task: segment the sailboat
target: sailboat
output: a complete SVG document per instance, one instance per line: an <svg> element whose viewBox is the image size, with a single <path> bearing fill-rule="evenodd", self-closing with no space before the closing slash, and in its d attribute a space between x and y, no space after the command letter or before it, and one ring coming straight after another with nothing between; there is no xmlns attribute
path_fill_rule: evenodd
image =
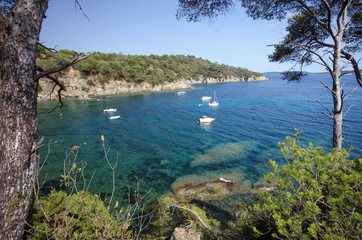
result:
<svg viewBox="0 0 362 240"><path fill-rule="evenodd" d="M214 101L210 103L208 103L208 106L218 106L219 104L217 101L216 97L216 93L214 90Z"/></svg>

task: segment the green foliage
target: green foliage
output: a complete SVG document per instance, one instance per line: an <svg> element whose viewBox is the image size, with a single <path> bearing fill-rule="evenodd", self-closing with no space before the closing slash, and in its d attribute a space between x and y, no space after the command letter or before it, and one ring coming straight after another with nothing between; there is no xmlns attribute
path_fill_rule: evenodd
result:
<svg viewBox="0 0 362 240"><path fill-rule="evenodd" d="M81 87L82 91L89 92L89 87L85 87L83 86Z"/></svg>
<svg viewBox="0 0 362 240"><path fill-rule="evenodd" d="M87 78L90 76L96 76L101 85L105 83L104 79L111 80L119 80L123 79L130 83L138 83L147 82L156 85L181 79L190 79L199 80L201 75L205 78L215 78L219 79L229 77L248 78L252 76L261 76L261 73L252 72L246 69L222 65L191 56L177 55L166 55L160 56L152 55L148 56L140 55L126 55L111 53L106 53L94 52L91 56L73 65L73 68L80 71L82 77ZM66 50L61 50L56 53L50 51L39 45L38 52L37 64L46 69L58 62L63 63L70 60L78 54L74 51Z"/></svg>
<svg viewBox="0 0 362 240"><path fill-rule="evenodd" d="M209 18L213 18L219 15L219 14L223 14L227 12L232 8L233 4L233 0L223 0L215 1L201 0L195 1L183 0L179 0L179 7L177 13L177 17L178 19L186 17L187 21L193 21L197 22L202 20L201 19L205 17Z"/></svg>
<svg viewBox="0 0 362 240"><path fill-rule="evenodd" d="M37 92L40 93L44 90L43 89L40 83L38 83L38 85Z"/></svg>
<svg viewBox="0 0 362 240"><path fill-rule="evenodd" d="M296 130L295 138L287 137L285 142L278 144L287 162L280 169L274 161L269 160L274 172L267 175L266 180L275 184L275 189L271 193L266 192L259 198L259 202L253 206L248 208L249 213L231 225L231 231L236 232L236 226L250 231L252 225L256 235L271 234L276 238L301 239L354 239L361 235L360 224L362 219L361 214L361 200L362 158L348 161L349 153L344 149L325 154L323 148L315 147L310 143L308 148L302 148L298 140L302 133ZM245 220L251 223L245 225ZM270 227L265 229L265 225ZM262 222L263 227L259 226Z"/></svg>
<svg viewBox="0 0 362 240"><path fill-rule="evenodd" d="M151 239L158 237L170 236L176 228L182 225L190 225L191 228L195 228L201 231L204 239L213 239L212 235L206 230L195 216L191 212L172 206L179 206L187 208L193 211L204 221L207 226L216 232L218 232L218 227L219 223L215 220L209 214L199 207L193 204L183 204L179 203L172 197L163 197L155 200L150 206L153 206L148 210L153 212L153 217L147 232L146 236Z"/></svg>
<svg viewBox="0 0 362 240"><path fill-rule="evenodd" d="M138 190L139 185L133 195L129 191L128 203L120 205L118 201L113 201L115 186L114 182L111 197L103 200L96 194L89 193L88 190L90 182L87 182L84 171L87 163L77 161L80 145L69 146L69 152L64 160L64 172L60 176L60 183L61 191L52 190L47 196L40 196L41 185L35 184L34 189L34 202L27 221L29 224L27 229L25 238L30 239L138 239L142 231L146 228L153 212L144 216L144 209L146 205L144 197L148 194L141 196ZM103 142L102 146L105 153L106 160L113 173L116 166L111 164L108 159L108 152L105 147L104 142L104 137L102 134L101 138ZM45 164L39 160L37 166ZM16 201L13 201L11 206L16 206ZM36 171L39 176L41 168ZM18 198L23 197L19 194Z"/></svg>
<svg viewBox="0 0 362 240"><path fill-rule="evenodd" d="M302 72L304 66L311 64L316 62L327 67L329 61L340 64L336 54L341 54L343 58L350 60L354 54L361 51L362 33L361 29L362 23L362 4L357 0L350 1L346 6L342 0L310 1L295 1L273 0L266 1L258 0L242 0L241 5L247 9L247 14L254 19L264 19L269 20L276 19L280 20L288 18L288 24L286 28L287 33L279 44L274 46L276 51L268 57L271 61L280 62L292 62L301 66L300 71ZM339 33L343 33L343 39L337 41ZM335 53L338 45L342 43L342 49ZM292 76L291 81L295 80L292 75L285 75L286 77ZM348 24L342 24L344 18ZM336 40L333 43L329 40L332 38ZM330 63L329 72L333 69ZM322 51L329 54L321 54Z"/></svg>
<svg viewBox="0 0 362 240"><path fill-rule="evenodd" d="M176 209L172 209L167 205L162 203L162 198L160 199L156 199L152 201L147 210L149 212L154 212L151 222L149 226L146 230L146 236L151 239L153 238L165 236L170 236L176 228L187 221L182 215L180 210ZM176 201L172 198L169 198L174 201Z"/></svg>
<svg viewBox="0 0 362 240"><path fill-rule="evenodd" d="M229 228L225 229L225 234L231 239L239 240L246 239L256 239L254 238L263 239L272 239L272 230L277 229L268 211L265 209L260 208L260 204L255 204L254 208L250 205L240 200L237 207L238 211L234 214L236 214L236 221L229 221ZM262 201L266 196L266 192L256 192L256 200Z"/></svg>
<svg viewBox="0 0 362 240"><path fill-rule="evenodd" d="M128 229L129 225L116 220L109 212L100 198L96 195L91 194L87 192L81 192L68 196L65 192L52 190L50 194L39 199L42 209L35 205L33 209L32 220L32 225L34 229L29 229L28 239L87 239L92 239L99 238L106 239L110 238L123 239L130 239L131 232Z"/></svg>

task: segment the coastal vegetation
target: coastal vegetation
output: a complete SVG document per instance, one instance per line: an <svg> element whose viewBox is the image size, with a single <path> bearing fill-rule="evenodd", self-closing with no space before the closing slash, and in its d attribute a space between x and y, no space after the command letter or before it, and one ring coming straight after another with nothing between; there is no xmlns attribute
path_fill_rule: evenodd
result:
<svg viewBox="0 0 362 240"><path fill-rule="evenodd" d="M194 56L174 55L151 55L147 56L143 55L124 55L121 53L108 53L94 52L86 59L73 65L74 69L80 72L83 78L88 79L87 83L90 87L96 83L92 79L103 85L109 81L116 80L124 80L128 83L133 83L138 84L143 82L147 82L156 85L183 79L191 79L196 81L200 80L200 77L207 78L224 79L231 77L243 79L246 78L263 76L261 73L253 72L247 69L238 67L234 67L222 64L214 63ZM76 56L80 54L75 51L67 50L62 50L55 52L49 50L38 44L37 57L37 64L43 68L48 68L56 63L64 63L72 59ZM70 70L66 69L56 74L60 77Z"/></svg>
<svg viewBox="0 0 362 240"><path fill-rule="evenodd" d="M345 93L340 82L341 72L345 65L351 64L354 69L357 82L362 87L362 80L354 54L361 51L361 5L359 0L335 1L272 1L242 1L242 5L253 18L266 19L284 19L294 14L288 21L288 33L280 44L275 45L275 52L270 59L279 62L291 61L302 66L316 62L325 67L333 78L333 87L324 86L330 91L333 98L334 108L325 114L334 121L333 136L333 147L337 149L326 155L321 148L314 148L312 144L307 148L303 148L298 145L299 132L295 138L288 138L281 148L288 163L280 169L270 160L273 171L266 179L272 183L271 191L256 195L258 203L240 209L239 213L225 233L235 239L256 237L267 238L326 238L330 239L343 238L359 238L361 218L361 159L348 159L348 151L342 148L342 121L349 108L344 111L345 101L350 95ZM38 142L37 99L38 80L52 73L58 72L89 56L66 50L53 57L60 66L53 67L52 60L40 54L41 66L49 66L47 70L36 73L36 52L41 26L48 7L48 1L18 0L7 0L0 3L0 59L1 68L0 107L0 164L0 193L2 197L0 203L0 236L4 239L19 239L23 237L25 223L33 198L34 182L36 178L36 165ZM84 77L95 76L97 81L104 84L111 79L137 83L147 81L154 85L160 82L172 82L178 77L186 78L207 77L225 77L229 70L222 70L210 62L188 72L172 63L183 60L176 57L172 61L162 60L163 56L153 57L133 56L126 61L115 60L111 55L94 54L93 60L77 66ZM87 207L95 205L83 203L84 207L74 208L75 212L60 209L56 217L47 219L47 212L40 209L45 215L38 214L40 227L45 227L37 232L48 232L57 239L56 232L60 228L40 223L45 221L64 221L66 231L65 239L76 236L68 220L86 219L87 226L96 227L89 220L94 218L82 218L81 212ZM191 20L198 20L199 16L216 16L215 10L226 11L233 1L202 1L188 1L180 0L180 8L184 7ZM90 196L91 202L96 201L96 208L100 209L102 220L117 221L117 218L107 218L107 213L97 199ZM290 80L296 80L302 76L301 72L290 72L285 76ZM194 214L183 218L195 221L200 220ZM37 201L47 206L50 196ZM173 208L186 209L191 207L172 204ZM102 230L113 230L112 226L104 224ZM124 238L131 236L126 225ZM71 202L73 195L70 194L65 206ZM64 175L63 180L69 181L71 176ZM62 198L64 193L55 194L56 198ZM77 198L89 198L81 193ZM79 236L87 239L87 234ZM135 238L140 237L137 230ZM116 231L115 236L121 238ZM79 7L79 1L74 2ZM73 61L67 61L72 56ZM63 201L58 201L62 207Z"/></svg>
<svg viewBox="0 0 362 240"><path fill-rule="evenodd" d="M186 179L181 179L172 186L174 194L170 193L150 199L147 195L136 190L133 195L130 191L130 205L122 206L114 200L102 198L83 189L77 189L77 179L81 179L84 169L83 165L78 166L76 160L78 148L70 150L71 160L66 160L66 175L61 175L59 183L63 185L62 190L53 190L47 195L42 195L38 190L28 223L27 239L43 239L47 237L53 239L70 237L76 239L100 238L105 239L113 238L120 239L165 239L178 231L204 239L332 239L357 239L361 232L359 226L362 219L361 198L362 158L349 159L349 149L334 150L327 154L322 147L316 147L311 143L306 147L302 147L300 139L302 132L297 129L294 137L287 137L284 142L279 143L280 150L286 161L281 167L274 160L268 160L272 171L265 175L265 185L250 190L250 184L241 181L242 177L240 169L238 178L234 173L215 174L219 179L202 179L197 176L191 176ZM211 206L210 202L236 193L228 192L240 183L241 189L229 204ZM192 196L188 190L195 192ZM204 196L199 198L199 192Z"/></svg>

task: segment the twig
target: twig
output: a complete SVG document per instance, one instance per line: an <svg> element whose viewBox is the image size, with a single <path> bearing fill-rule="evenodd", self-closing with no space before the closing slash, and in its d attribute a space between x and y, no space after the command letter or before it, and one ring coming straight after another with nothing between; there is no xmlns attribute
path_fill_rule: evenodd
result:
<svg viewBox="0 0 362 240"><path fill-rule="evenodd" d="M343 118L345 118L347 114L352 107L353 105L354 107L354 104L350 106L349 107L343 115Z"/></svg>
<svg viewBox="0 0 362 240"><path fill-rule="evenodd" d="M352 93L358 88L356 87L346 96L345 94L341 97L345 100L352 95Z"/></svg>
<svg viewBox="0 0 362 240"><path fill-rule="evenodd" d="M88 17L80 4L78 0L75 0L75 8L77 5L83 14L87 19L89 22L89 17Z"/></svg>
<svg viewBox="0 0 362 240"><path fill-rule="evenodd" d="M329 115L323 112L320 112L323 114L328 117L332 119L334 118L332 113L331 112L328 108L324 106L324 104L317 100L309 96L309 98L310 98L315 101L319 103L327 112L328 110Z"/></svg>
<svg viewBox="0 0 362 240"><path fill-rule="evenodd" d="M325 84L321 81L319 82L326 88L334 95L336 95L335 91L334 91L331 89Z"/></svg>

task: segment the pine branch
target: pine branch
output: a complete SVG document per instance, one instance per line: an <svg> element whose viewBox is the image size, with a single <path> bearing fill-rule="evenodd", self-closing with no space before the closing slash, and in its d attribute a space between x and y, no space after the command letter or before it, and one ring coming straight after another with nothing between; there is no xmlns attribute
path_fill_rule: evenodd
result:
<svg viewBox="0 0 362 240"><path fill-rule="evenodd" d="M352 63L352 67L353 67L357 82L360 86L361 88L362 86L362 84L361 73L359 69L358 63L353 56L354 55L352 55L348 53L343 50L341 52L343 56L343 58L344 58L351 62Z"/></svg>
<svg viewBox="0 0 362 240"><path fill-rule="evenodd" d="M88 53L86 54L82 54L84 55L77 56L73 59L66 63L46 70L43 70L43 71L39 73L34 76L34 80L36 81L43 77L53 73L59 72L80 61L90 56L91 54L92 53Z"/></svg>

